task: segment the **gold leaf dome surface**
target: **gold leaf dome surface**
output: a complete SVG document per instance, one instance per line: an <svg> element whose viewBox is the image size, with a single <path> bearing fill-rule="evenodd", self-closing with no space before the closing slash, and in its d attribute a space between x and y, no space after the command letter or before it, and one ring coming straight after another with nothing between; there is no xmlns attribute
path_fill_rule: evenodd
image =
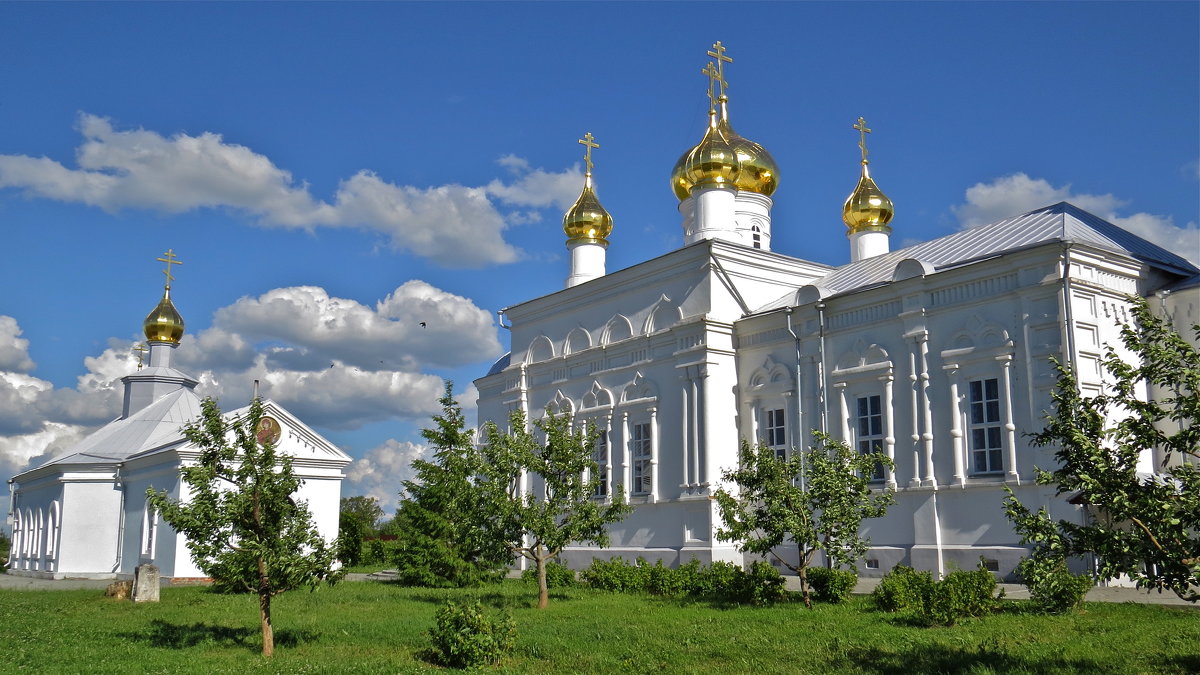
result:
<svg viewBox="0 0 1200 675"><path fill-rule="evenodd" d="M183 319L174 306L169 295L169 287L166 287L162 298L154 310L149 313L143 323L144 333L148 341L157 342L166 342L178 344L183 336L185 326Z"/></svg>
<svg viewBox="0 0 1200 675"><path fill-rule="evenodd" d="M865 160L862 165L862 173L856 188L847 198L843 207L843 220L849 229L850 234L866 231L881 231L890 232L888 224L894 215L894 204L877 186L869 174Z"/></svg>
<svg viewBox="0 0 1200 675"><path fill-rule="evenodd" d="M563 217L563 229L568 238L568 243L585 242L601 242L607 244L606 237L613 231L613 218L599 201L594 191L589 174L585 181L585 185L580 195L574 204Z"/></svg>
<svg viewBox="0 0 1200 675"><path fill-rule="evenodd" d="M770 196L778 187L778 169L774 159L764 147L733 132L726 115L718 122L710 125L702 141L681 156L672 171L671 178L672 191L680 201L687 199L694 187L700 185L728 186L741 191L748 191Z"/></svg>
<svg viewBox="0 0 1200 675"><path fill-rule="evenodd" d="M738 160L739 170L734 183L738 190L758 193L770 197L778 186L778 167L769 152L760 144L740 136L730 128L727 120L722 120L721 124L724 128L728 139L736 154Z"/></svg>

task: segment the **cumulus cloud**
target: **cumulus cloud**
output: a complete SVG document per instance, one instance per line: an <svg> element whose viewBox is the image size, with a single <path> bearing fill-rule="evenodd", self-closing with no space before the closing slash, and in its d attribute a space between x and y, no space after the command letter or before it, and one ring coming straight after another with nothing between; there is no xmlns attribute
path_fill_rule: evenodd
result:
<svg viewBox="0 0 1200 675"><path fill-rule="evenodd" d="M22 331L16 319L10 316L0 315L0 370L16 372L28 372L34 369L35 365L28 353L29 340L20 337Z"/></svg>
<svg viewBox="0 0 1200 675"><path fill-rule="evenodd" d="M501 350L491 315L465 299L421 281L409 281L369 307L355 300L331 296L321 287L277 288L254 298L245 297L215 312L213 326L185 337L175 356L174 365L199 380L197 393L223 399L228 407L242 405L253 396L256 380L262 396L273 399L316 428L346 430L390 420L424 421L437 411L444 384L440 376L425 372L426 365L456 367L495 358ZM104 352L83 359L86 370L73 387L60 387L12 367L0 368L0 467L10 466L9 476L51 448L58 448L120 415L123 387L120 378L137 370L133 339L110 339ZM10 346L16 345L19 328L15 320L0 324ZM23 359L9 358L9 366L25 366ZM28 345L22 340L17 353L24 353Z"/></svg>
<svg viewBox="0 0 1200 675"><path fill-rule="evenodd" d="M389 183L370 171L361 171L341 181L331 201L315 198L308 185L251 148L225 141L220 134L205 132L195 136L181 133L169 137L145 129L119 130L106 118L81 113L78 124L83 140L76 153L77 169L45 157L0 154L0 188L21 189L27 196L86 204L112 212L130 208L177 213L204 208L229 208L252 216L259 225L310 229L318 227L358 227L386 234L395 248L412 252L448 267L464 268L512 262L520 258L520 251L505 241L503 233L512 221L498 210L491 197L512 206L568 208L582 183L578 166L557 174L541 169L530 170L526 160L508 154L499 163L518 177L512 183L495 180L484 187L449 185L420 188ZM527 222L528 214L517 213L513 218Z"/></svg>
<svg viewBox="0 0 1200 675"><path fill-rule="evenodd" d="M379 446L370 450L362 457L351 463L346 469L347 478L353 487L344 488L343 492L351 491L368 496L377 498L385 510L394 510L398 505L398 497L401 490L403 481L413 479L412 462L417 459L426 459L431 451L424 445L390 439Z"/></svg>
<svg viewBox="0 0 1200 675"><path fill-rule="evenodd" d="M1200 254L1195 243L1200 240L1200 230L1194 222L1180 227L1175 224L1172 217L1141 212L1126 216L1119 215L1119 211L1129 203L1110 193L1100 195L1074 192L1069 184L1055 188L1047 180L1031 178L1023 172L997 178L989 183L977 183L966 190L965 203L951 208L963 229L1010 217L1061 201L1068 201L1168 250L1188 258L1193 263L1200 264Z"/></svg>

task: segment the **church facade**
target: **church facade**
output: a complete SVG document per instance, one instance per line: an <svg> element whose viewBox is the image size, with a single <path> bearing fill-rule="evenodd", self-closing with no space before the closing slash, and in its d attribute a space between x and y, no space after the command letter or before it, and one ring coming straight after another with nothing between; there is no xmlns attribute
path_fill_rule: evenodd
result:
<svg viewBox="0 0 1200 675"><path fill-rule="evenodd" d="M606 274L603 258L614 223L592 189L591 136L586 137L588 172L580 199L563 219L572 266L564 289L505 309L513 349L476 382L480 422L504 423L517 408L535 420L553 407L601 430L595 451L602 501L622 490L635 509L624 521L611 526L609 548L572 547L562 556L576 568L596 557L657 558L667 563L745 561L734 542L716 538L721 522L713 496L723 472L736 466L740 441L765 442L783 455L811 445L811 430L821 430L863 452L884 452L896 465L873 476L878 489L894 488L897 500L885 517L863 523L873 547L858 564L860 575L881 575L899 563L940 573L984 563L1005 578L1027 552L1002 514L1003 487L1010 487L1026 506L1046 506L1054 517L1082 522L1089 514L1034 481L1034 467L1052 465L1053 449L1033 447L1026 434L1042 429L1056 379L1050 358L1074 365L1086 394L1101 390L1100 358L1129 317L1127 295L1141 295L1183 327L1198 321L1200 270L1182 258L1064 202L895 251L890 250L892 204L868 173L865 120L858 120L862 161L859 183L844 206L851 261L835 268L770 251L771 200L779 174L767 150L733 132L723 91L725 52L718 42L711 55L709 127L702 141L680 158L670 179L682 212L683 246L626 269ZM1152 473L1160 460L1146 453L1143 469ZM541 487L531 477L522 488L535 494ZM776 553L795 562L795 549Z"/></svg>
<svg viewBox="0 0 1200 675"><path fill-rule="evenodd" d="M168 281L161 301L143 323L149 351L148 365L123 378L124 390L123 415L90 435L62 455L11 478L9 515L13 536L8 562L10 574L48 578L131 578L138 564L153 563L166 578L196 578L205 576L193 562L186 540L159 517L147 500L147 490L166 491L172 499L187 501L188 489L181 481L180 468L197 460L200 452L181 434L184 426L201 418L201 398L193 391L198 381L173 367L173 354L184 334L184 322L170 299L169 267L174 256L168 251ZM266 399L258 436L292 457L294 471L304 482L296 497L307 502L319 532L329 541L337 537L342 471L351 458L274 402ZM248 407L224 413L232 419L245 414Z"/></svg>

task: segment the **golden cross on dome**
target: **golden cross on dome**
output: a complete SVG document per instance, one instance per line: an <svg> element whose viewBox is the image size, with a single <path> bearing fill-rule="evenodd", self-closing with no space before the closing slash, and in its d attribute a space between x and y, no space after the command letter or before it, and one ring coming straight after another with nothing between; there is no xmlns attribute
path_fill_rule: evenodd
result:
<svg viewBox="0 0 1200 675"><path fill-rule="evenodd" d="M180 264L184 264L176 259L172 249L169 249L164 255L165 257L156 258L157 261L166 263L166 268L163 273L165 274L167 280L166 283L166 287L170 288L170 283L174 278L170 271L171 265Z"/></svg>
<svg viewBox="0 0 1200 675"><path fill-rule="evenodd" d="M713 44L713 49L707 52L707 55L713 57L716 61L717 77L716 81L720 83L721 87L720 96L725 96L725 91L727 84L723 74L723 67L724 63L732 63L733 59L725 54L726 49L719 40Z"/></svg>
<svg viewBox="0 0 1200 675"><path fill-rule="evenodd" d="M132 348L132 351L136 353L137 357L137 366L138 370L142 370L144 363L143 358L145 353L149 351L144 345L139 343Z"/></svg>
<svg viewBox="0 0 1200 675"><path fill-rule="evenodd" d="M867 164L866 134L871 133L871 129L867 127L865 119L860 116L857 121L852 127L860 132L860 140L859 144L862 154L862 163Z"/></svg>
<svg viewBox="0 0 1200 675"><path fill-rule="evenodd" d="M594 142L594 136L589 132L587 132L583 139L579 139L577 142L585 146L585 161L587 169L589 176L594 165L591 159L591 152L593 148L600 148L599 144Z"/></svg>
<svg viewBox="0 0 1200 675"><path fill-rule="evenodd" d="M720 74L712 62L708 62L705 68L700 72L709 78L708 96L710 103L710 110L715 111L717 96L715 90L717 81L720 80Z"/></svg>

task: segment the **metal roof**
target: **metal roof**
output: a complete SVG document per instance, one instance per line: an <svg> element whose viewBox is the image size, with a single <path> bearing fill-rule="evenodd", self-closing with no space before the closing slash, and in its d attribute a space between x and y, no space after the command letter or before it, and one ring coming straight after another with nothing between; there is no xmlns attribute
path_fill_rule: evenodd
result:
<svg viewBox="0 0 1200 675"><path fill-rule="evenodd" d="M1067 202L1061 202L1022 215L967 229L912 246L841 266L813 283L832 295L891 282L897 263L906 259L916 259L940 270L1052 242L1083 244L1129 256L1173 273L1188 276L1200 273L1199 269L1185 259ZM794 304L795 294L789 294L757 310L767 311Z"/></svg>

